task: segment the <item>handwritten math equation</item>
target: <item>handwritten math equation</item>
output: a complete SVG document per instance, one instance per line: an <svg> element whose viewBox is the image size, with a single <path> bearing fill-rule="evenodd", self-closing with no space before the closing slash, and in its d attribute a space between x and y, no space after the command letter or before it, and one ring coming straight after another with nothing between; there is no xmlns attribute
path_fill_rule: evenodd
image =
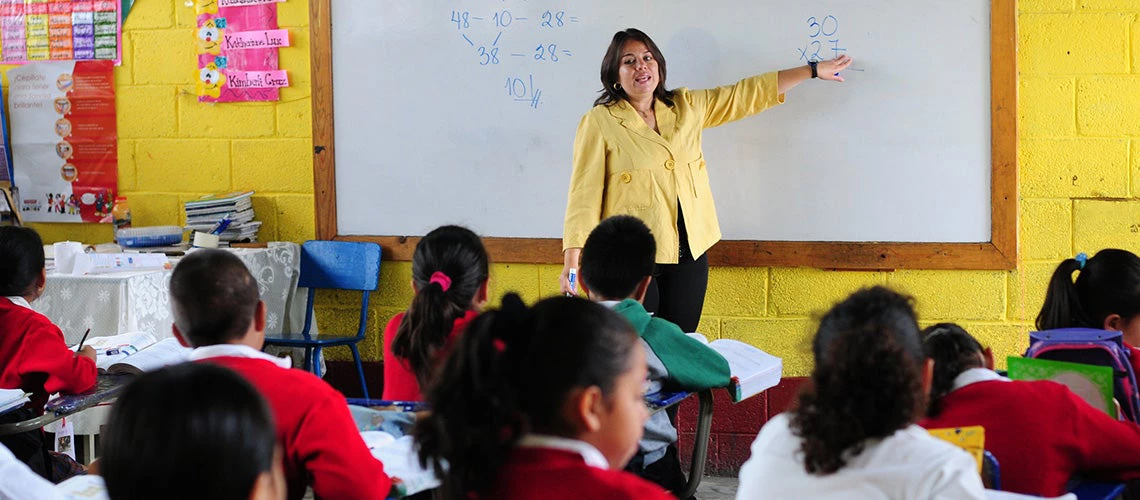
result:
<svg viewBox="0 0 1140 500"><path fill-rule="evenodd" d="M507 98L525 104L537 110L542 101L542 90L535 84L534 69L568 60L574 56L572 49L558 44L556 35L580 22L579 17L565 10L546 10L535 12L504 8L490 11L451 9L449 21L458 35L456 43L463 43L471 50L471 63L488 68L501 68L504 72L504 93Z"/></svg>
<svg viewBox="0 0 1140 500"><path fill-rule="evenodd" d="M812 16L806 20L808 40L806 46L796 48L800 60L807 62L817 62L827 59L834 59L847 51L841 47L839 35L839 20L833 15L826 15L821 18Z"/></svg>

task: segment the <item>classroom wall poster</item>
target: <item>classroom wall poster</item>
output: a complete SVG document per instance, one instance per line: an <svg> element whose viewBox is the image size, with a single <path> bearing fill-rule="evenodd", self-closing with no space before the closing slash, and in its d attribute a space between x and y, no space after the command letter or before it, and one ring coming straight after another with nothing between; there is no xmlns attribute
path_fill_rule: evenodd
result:
<svg viewBox="0 0 1140 500"><path fill-rule="evenodd" d="M18 205L24 220L35 222L111 222L111 207L117 191L117 136L112 61L79 61L75 62L49 62L27 65L9 71L9 107L11 118L11 140L14 169L14 183L19 189Z"/></svg>
<svg viewBox="0 0 1140 500"><path fill-rule="evenodd" d="M0 0L0 62L7 64L19 64L40 61L92 60L110 60L118 64L121 60L122 3L118 0Z"/></svg>
<svg viewBox="0 0 1140 500"><path fill-rule="evenodd" d="M2 103L0 103L0 186L10 184L13 176L12 171L12 164L11 153L9 145L8 121ZM0 93L2 93L2 88L0 88Z"/></svg>
<svg viewBox="0 0 1140 500"><path fill-rule="evenodd" d="M197 30L195 34L198 57L198 76L197 89L200 102L275 101L279 98L279 88L289 86L288 73L278 68L278 48L290 46L289 30L278 29L276 3L283 0L196 0Z"/></svg>

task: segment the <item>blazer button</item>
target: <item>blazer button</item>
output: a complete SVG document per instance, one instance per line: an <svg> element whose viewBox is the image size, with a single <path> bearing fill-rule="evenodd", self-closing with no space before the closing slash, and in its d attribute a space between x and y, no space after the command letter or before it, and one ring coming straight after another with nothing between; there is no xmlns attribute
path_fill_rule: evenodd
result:
<svg viewBox="0 0 1140 500"><path fill-rule="evenodd" d="M704 160L701 160L699 163L699 169L704 169L706 164Z"/></svg>
<svg viewBox="0 0 1140 500"><path fill-rule="evenodd" d="M664 165L667 170L673 170L675 167L675 162L673 159L669 159L665 161Z"/></svg>
<svg viewBox="0 0 1140 500"><path fill-rule="evenodd" d="M627 184L631 182L632 178L631 174L627 172L625 172L621 174L621 180L622 182Z"/></svg>

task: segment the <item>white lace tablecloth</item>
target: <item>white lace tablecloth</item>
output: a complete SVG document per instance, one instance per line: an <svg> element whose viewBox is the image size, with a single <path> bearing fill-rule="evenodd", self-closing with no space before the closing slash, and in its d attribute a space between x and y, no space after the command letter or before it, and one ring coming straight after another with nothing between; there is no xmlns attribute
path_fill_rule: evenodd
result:
<svg viewBox="0 0 1140 500"><path fill-rule="evenodd" d="M168 288L172 270L127 272L79 276L49 274L43 295L31 305L61 328L69 345L79 342L87 328L91 328L91 337L112 335L133 331L144 331L154 334L159 340L173 336L171 326L173 321ZM300 248L297 244L285 242L271 242L268 248L248 249L231 249L247 266L257 281L261 298L267 305L267 333L280 333L284 331L299 331L303 326L306 296L304 291L299 292L296 286L299 272Z"/></svg>

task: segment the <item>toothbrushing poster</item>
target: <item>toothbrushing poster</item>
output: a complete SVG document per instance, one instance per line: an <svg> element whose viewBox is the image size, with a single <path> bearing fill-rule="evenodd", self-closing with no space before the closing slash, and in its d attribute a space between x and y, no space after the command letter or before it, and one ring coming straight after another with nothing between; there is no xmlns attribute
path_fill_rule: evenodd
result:
<svg viewBox="0 0 1140 500"><path fill-rule="evenodd" d="M117 139L113 63L109 61L46 62L22 66L9 71L9 106L11 125L11 146L14 168L14 183L19 189L18 208L26 222L111 222L111 209L117 190Z"/></svg>
<svg viewBox="0 0 1140 500"><path fill-rule="evenodd" d="M289 30L278 29L276 3L284 0L195 0L197 19L196 41L198 56L197 94L201 102L274 101L279 99L279 88L290 86L287 72L278 68L278 48L290 46Z"/></svg>
<svg viewBox="0 0 1140 500"><path fill-rule="evenodd" d="M110 60L118 64L121 59L121 29L122 21L120 0L0 0L0 62L7 64L20 64L39 61L92 60Z"/></svg>

